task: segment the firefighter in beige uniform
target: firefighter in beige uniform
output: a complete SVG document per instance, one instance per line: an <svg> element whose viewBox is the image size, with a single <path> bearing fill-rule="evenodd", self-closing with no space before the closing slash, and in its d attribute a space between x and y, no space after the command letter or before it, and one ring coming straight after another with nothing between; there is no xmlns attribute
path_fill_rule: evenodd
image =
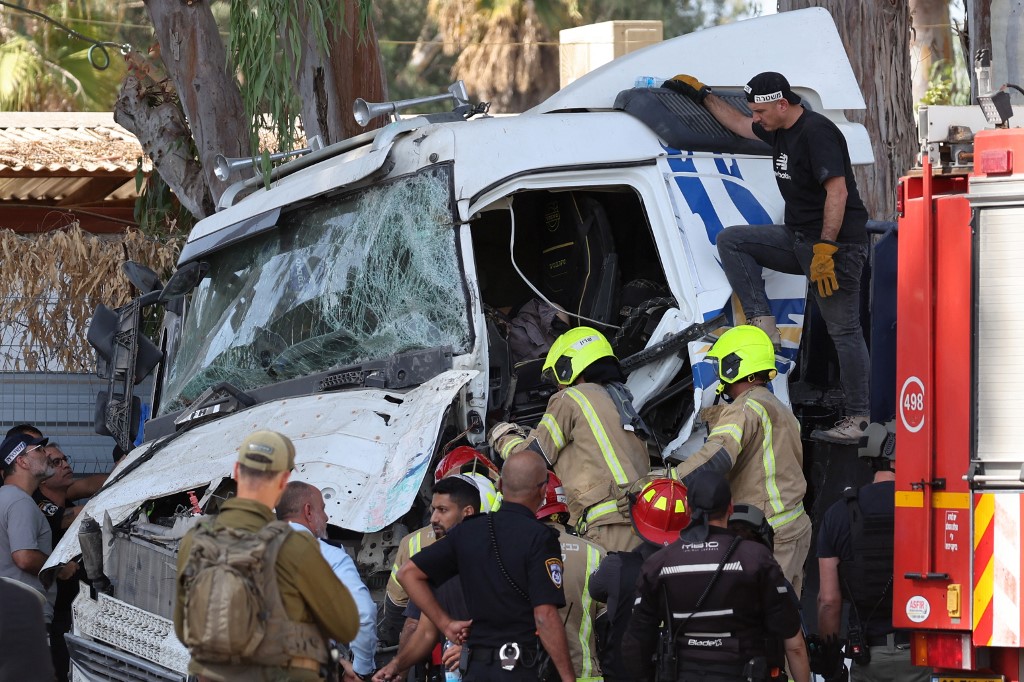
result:
<svg viewBox="0 0 1024 682"><path fill-rule="evenodd" d="M560 389L548 402L547 409L536 429L529 432L517 425L501 422L491 429L488 442L503 459L520 450L531 449L542 455L561 480L567 493L570 522L582 536L610 551L630 551L639 541L632 532L630 521L617 507L616 501L633 482L650 472L650 459L645 441L646 427L631 402L632 397L624 383L625 379L611 346L601 333L591 328L577 327L563 334L551 345L541 375Z"/></svg>
<svg viewBox="0 0 1024 682"><path fill-rule="evenodd" d="M563 524L570 518L565 493L561 482L555 474L549 471L544 504L536 512L537 518L558 531L563 563L563 588L566 604L559 609L559 616L565 624L568 646L574 669L578 673L577 682L599 682L603 679L599 665L594 626L601 604L591 597L589 589L590 576L597 570L605 556L604 550L596 544L577 536Z"/></svg>
<svg viewBox="0 0 1024 682"><path fill-rule="evenodd" d="M798 597L802 589L803 567L811 540L811 523L802 506L807 484L803 472L803 458L799 424L792 412L768 389L767 384L776 375L774 349L768 335L756 326L742 325L729 330L719 338L707 355L715 364L720 381L719 394L724 394L727 404L714 406L703 411L702 415L710 429L709 437L702 448L676 467L677 476L687 485L697 472L709 470L727 476L735 499L756 506L762 511L775 531L775 557Z"/></svg>

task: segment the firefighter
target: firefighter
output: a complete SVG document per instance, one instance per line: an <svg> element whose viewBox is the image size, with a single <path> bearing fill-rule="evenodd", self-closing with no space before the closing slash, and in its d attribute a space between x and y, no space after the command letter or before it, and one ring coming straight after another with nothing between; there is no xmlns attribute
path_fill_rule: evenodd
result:
<svg viewBox="0 0 1024 682"><path fill-rule="evenodd" d="M564 569L563 574L563 588L567 605L559 609L559 616L565 625L568 644L574 670L578 673L577 682L596 682L602 680L595 637L594 622L599 612L599 602L592 597L588 588L591 577L598 568L605 556L604 550L599 546L575 534L574 530L565 525L569 518L565 492L561 482L555 474L549 470L545 501L536 514L537 518L558 531Z"/></svg>
<svg viewBox="0 0 1024 682"><path fill-rule="evenodd" d="M803 509L803 499L806 492L800 426L791 410L775 397L767 385L776 374L774 349L768 336L762 329L749 325L741 325L725 332L706 355L714 363L720 382L718 392L728 404L714 406L703 411L702 415L710 430L709 437L701 449L688 457L675 468L678 478L688 485L697 472L713 471L728 477L737 498L761 508L775 532L775 557L798 597L801 593L804 563L811 543L811 523Z"/></svg>
<svg viewBox="0 0 1024 682"><path fill-rule="evenodd" d="M895 423L891 421L886 424L872 423L866 432L867 442L859 451L859 455L870 462L874 470L873 482L858 489L850 489L825 512L819 531L817 549L820 579L818 602L818 625L823 655L816 663L815 670L827 679L842 676L842 656L839 652L840 617L844 600L850 604L847 632L846 658L852 659L851 680L912 682L929 680L930 670L912 666L909 632L895 630L892 623L895 495Z"/></svg>
<svg viewBox="0 0 1024 682"><path fill-rule="evenodd" d="M678 481L666 478L648 481L637 495L630 495L630 514L634 529L643 542L630 552L613 552L607 556L589 582L590 594L595 600L606 604L606 610L597 623L600 659L605 682L625 682L631 679L622 660L621 642L632 613L636 594L635 587L643 563L657 551L679 539L679 534L687 525L690 519L686 504L686 488Z"/></svg>
<svg viewBox="0 0 1024 682"><path fill-rule="evenodd" d="M398 570L411 557L444 535L444 528L431 523L404 536L400 541L387 586L383 608L384 615L379 625L378 638L384 645L394 645L407 636L415 624L404 618L402 614L408 604L408 597L397 579ZM434 480L435 484L448 475L462 472L483 474L495 482L500 474L496 466L481 453L469 446L460 446L455 448L439 461L434 472ZM489 500L481 500L485 512L490 509ZM492 500L496 499L492 488Z"/></svg>
<svg viewBox="0 0 1024 682"><path fill-rule="evenodd" d="M610 344L600 332L588 327L577 327L559 336L548 351L541 375L560 389L550 399L538 426L530 432L515 424L500 422L490 430L488 441L503 459L515 452L529 449L541 454L563 483L568 497L571 524L576 527L580 535L611 551L628 551L637 544L628 517L618 509L616 501L632 483L650 471L650 461L645 440L649 432L632 403L632 396L624 384L625 377Z"/></svg>
<svg viewBox="0 0 1024 682"><path fill-rule="evenodd" d="M644 561L637 584L636 604L622 642L623 658L632 679L651 679L657 652L658 679L691 682L765 682L768 678L768 639L785 639L792 677L795 682L809 682L810 676L797 605L778 566L768 549L762 543L745 540L726 526L732 510L732 497L728 482L720 473L705 471L695 476L688 487L688 503L691 519L679 539Z"/></svg>
<svg viewBox="0 0 1024 682"><path fill-rule="evenodd" d="M773 166L779 190L785 201L784 225L740 225L727 227L718 234L716 244L724 271L750 322L766 330L778 346L782 343L765 291L762 268L807 276L814 286L809 287L837 350L847 415L830 430L812 432L812 439L841 444L857 444L869 420L869 355L860 321L860 281L868 257L867 212L858 192L846 140L837 125L821 114L805 109L783 74L765 71L753 77L745 87L752 118L716 95L695 77L683 74L666 81L664 86L686 96L707 109L725 128L742 137L761 140L772 146Z"/></svg>

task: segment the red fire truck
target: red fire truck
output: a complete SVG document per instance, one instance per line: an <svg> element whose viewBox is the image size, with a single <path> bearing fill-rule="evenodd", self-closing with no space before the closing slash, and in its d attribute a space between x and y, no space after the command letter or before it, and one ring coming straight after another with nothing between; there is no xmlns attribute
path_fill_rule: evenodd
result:
<svg viewBox="0 0 1024 682"><path fill-rule="evenodd" d="M936 670L935 680L1022 679L1024 615L1021 587L1024 478L1024 394L1018 384L1024 377L1024 312L1020 303L1024 287L1024 129L1000 128L974 131L954 124L954 110L930 112L947 123L944 142L928 145L920 168L901 180L898 199L899 227L897 367L897 420L896 547L894 577L894 625L912 631L913 662Z"/></svg>

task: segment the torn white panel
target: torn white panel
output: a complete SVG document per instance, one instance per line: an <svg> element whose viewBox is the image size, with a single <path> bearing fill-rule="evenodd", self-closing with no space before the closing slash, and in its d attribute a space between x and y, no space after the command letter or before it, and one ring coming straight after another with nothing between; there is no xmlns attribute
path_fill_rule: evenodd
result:
<svg viewBox="0 0 1024 682"><path fill-rule="evenodd" d="M289 436L296 446L296 469L292 479L306 481L324 491L330 523L353 531L374 532L388 525L409 510L427 471L445 411L458 393L478 372L449 370L407 393L365 389L297 397L266 403L200 426L176 439L143 465L91 499L48 560L44 570L79 555L78 531L81 520L87 515L101 520L106 512L116 526L148 500L190 490L200 490L231 472L237 457L236 449L247 433L268 427ZM112 476L149 449L147 444L133 451Z"/></svg>

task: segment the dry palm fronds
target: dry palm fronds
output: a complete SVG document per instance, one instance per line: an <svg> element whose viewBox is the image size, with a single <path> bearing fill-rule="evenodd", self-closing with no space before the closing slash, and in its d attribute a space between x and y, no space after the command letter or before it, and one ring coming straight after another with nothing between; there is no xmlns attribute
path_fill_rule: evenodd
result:
<svg viewBox="0 0 1024 682"><path fill-rule="evenodd" d="M133 229L119 235L97 236L84 231L76 224L67 229L52 231L36 236L20 235L9 230L0 230L0 328L0 337L6 347L0 350L0 364L3 370L36 370L91 371L94 365L94 355L86 340L86 331L96 306L101 303L111 307L123 305L137 294L121 270L122 263L129 259L151 268L164 278L172 271L181 242L180 238L164 242L154 240Z"/></svg>

